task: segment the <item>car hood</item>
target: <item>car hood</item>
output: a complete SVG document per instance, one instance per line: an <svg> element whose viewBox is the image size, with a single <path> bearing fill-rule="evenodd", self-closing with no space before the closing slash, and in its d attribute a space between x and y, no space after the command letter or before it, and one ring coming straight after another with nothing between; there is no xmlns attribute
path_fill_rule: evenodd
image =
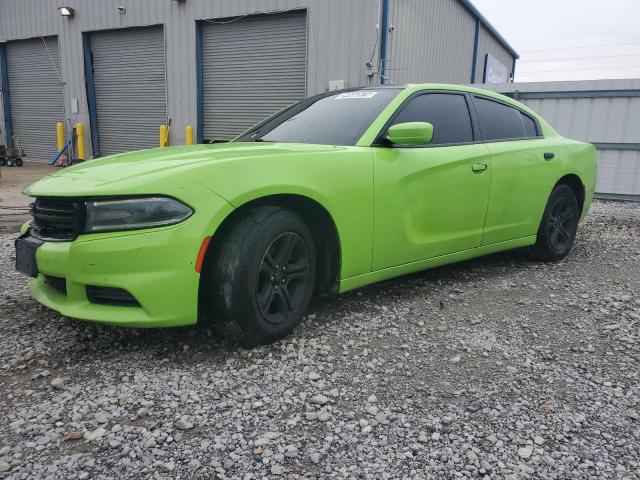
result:
<svg viewBox="0 0 640 480"><path fill-rule="evenodd" d="M240 162L251 159L260 161L291 156L296 156L334 151L348 147L317 145L277 143L253 143L228 143L162 148L124 153L85 162L55 172L34 183L24 190L25 195L37 196L113 195L131 193L143 193L147 190L154 191L156 185L161 179L165 184L167 178L177 179L181 173L185 173L191 180L198 181L198 173L203 167L210 171L217 164L229 162Z"/></svg>

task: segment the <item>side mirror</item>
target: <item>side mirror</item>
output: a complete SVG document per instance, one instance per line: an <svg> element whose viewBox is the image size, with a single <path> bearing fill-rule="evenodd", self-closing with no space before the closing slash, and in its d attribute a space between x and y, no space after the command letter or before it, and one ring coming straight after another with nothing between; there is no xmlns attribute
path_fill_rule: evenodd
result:
<svg viewBox="0 0 640 480"><path fill-rule="evenodd" d="M434 128L432 124L425 122L407 122L394 125L388 129L387 138L393 145L422 145L430 143L432 141Z"/></svg>

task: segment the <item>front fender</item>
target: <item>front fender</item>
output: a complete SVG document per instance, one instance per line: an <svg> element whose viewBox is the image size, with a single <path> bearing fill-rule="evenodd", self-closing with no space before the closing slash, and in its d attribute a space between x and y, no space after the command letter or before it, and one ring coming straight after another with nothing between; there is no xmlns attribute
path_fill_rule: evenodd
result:
<svg viewBox="0 0 640 480"><path fill-rule="evenodd" d="M241 161L222 162L210 169L204 168L197 172L198 181L207 186L236 208L259 199L275 195L296 195L305 197L321 205L332 217L338 233L342 254L341 279L370 272L371 262L373 222L373 161L370 149L361 147L337 147L309 153L302 151L296 155L279 155L264 157L246 158Z"/></svg>

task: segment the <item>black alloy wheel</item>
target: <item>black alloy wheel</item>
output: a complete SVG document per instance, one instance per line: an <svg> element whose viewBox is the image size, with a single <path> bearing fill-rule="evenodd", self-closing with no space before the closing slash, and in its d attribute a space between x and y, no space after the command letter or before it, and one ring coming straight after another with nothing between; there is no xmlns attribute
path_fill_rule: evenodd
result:
<svg viewBox="0 0 640 480"><path fill-rule="evenodd" d="M580 217L580 213L576 195L571 187L566 184L559 184L553 190L548 201L538 230L536 243L528 250L534 259L545 261L557 261L567 256L574 243Z"/></svg>
<svg viewBox="0 0 640 480"><path fill-rule="evenodd" d="M310 278L310 254L306 244L296 232L285 232L276 238L268 247L261 261L259 277L256 292L256 302L265 320L273 325L286 322L293 313L299 310L304 300Z"/></svg>
<svg viewBox="0 0 640 480"><path fill-rule="evenodd" d="M564 252L568 250L573 242L578 221L575 205L571 202L567 196L561 196L556 201L552 207L547 225L549 241L550 245L555 252Z"/></svg>
<svg viewBox="0 0 640 480"><path fill-rule="evenodd" d="M315 288L316 264L316 250L312 231L296 212L279 206L262 206L247 212L233 224L229 230L218 235L218 250L205 260L203 300L206 316L230 336L234 337L247 346L272 342L285 336L295 328L306 312Z"/></svg>

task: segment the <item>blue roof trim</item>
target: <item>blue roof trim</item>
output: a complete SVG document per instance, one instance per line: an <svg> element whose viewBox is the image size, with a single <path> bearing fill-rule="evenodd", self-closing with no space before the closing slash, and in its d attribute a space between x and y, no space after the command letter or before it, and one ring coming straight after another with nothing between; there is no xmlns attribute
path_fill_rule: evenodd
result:
<svg viewBox="0 0 640 480"><path fill-rule="evenodd" d="M101 155L97 116L97 108L93 70L93 60L90 37L90 33L84 31L82 35L83 45L84 69L86 90L90 123L90 130L92 142L92 151L94 157L100 157Z"/></svg>
<svg viewBox="0 0 640 480"><path fill-rule="evenodd" d="M474 37L473 55L472 60L471 80L471 84L477 83L476 82L477 60L479 40L480 20L476 17Z"/></svg>
<svg viewBox="0 0 640 480"><path fill-rule="evenodd" d="M3 102L2 103L3 113L5 125L4 124L6 140L6 144L9 148L13 148L13 134L12 119L9 88L7 63L6 48L6 44L0 44L0 86L2 93Z"/></svg>
<svg viewBox="0 0 640 480"><path fill-rule="evenodd" d="M495 28L481 12L474 6L470 0L458 0L459 2L487 28L498 41L500 43L517 59L521 58L515 50L499 32Z"/></svg>
<svg viewBox="0 0 640 480"><path fill-rule="evenodd" d="M387 51L389 27L389 6L390 0L382 0L382 4L380 32L381 36L380 43L380 84L386 84L386 73Z"/></svg>
<svg viewBox="0 0 640 480"><path fill-rule="evenodd" d="M203 21L196 21L196 35L195 39L196 61L196 143L200 144L204 142L204 106L203 77L202 41L203 29Z"/></svg>

